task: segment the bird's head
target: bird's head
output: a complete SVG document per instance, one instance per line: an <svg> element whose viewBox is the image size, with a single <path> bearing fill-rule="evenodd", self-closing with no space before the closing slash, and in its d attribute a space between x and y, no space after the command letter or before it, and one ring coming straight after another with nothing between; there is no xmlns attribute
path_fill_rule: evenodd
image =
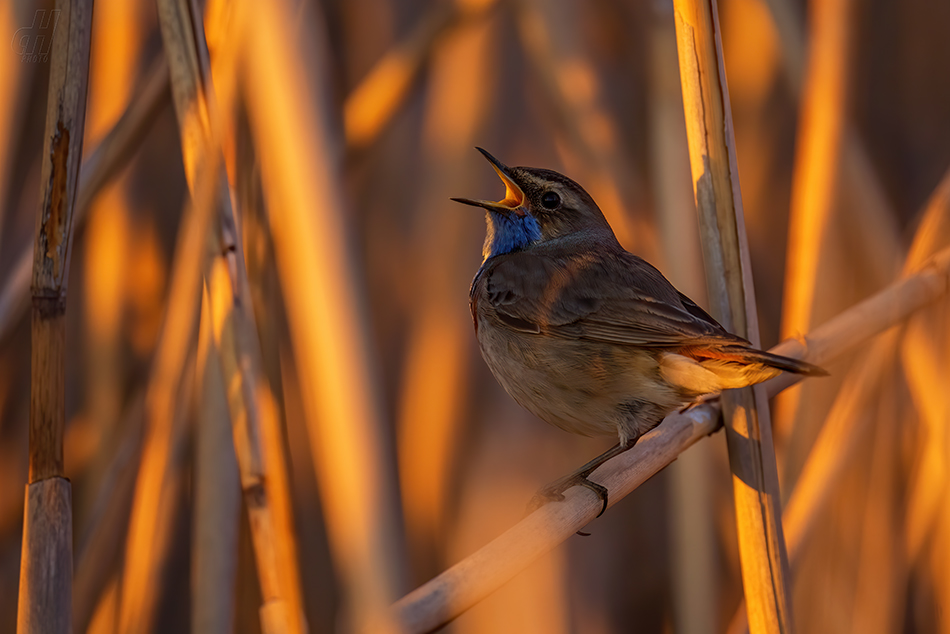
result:
<svg viewBox="0 0 950 634"><path fill-rule="evenodd" d="M452 197L454 201L486 209L487 235L483 251L484 258L529 248L538 244L566 238L594 241L607 239L616 243L614 235L601 211L587 192L571 179L551 170L522 167L507 167L482 148L476 148L486 157L505 184L507 194L499 202Z"/></svg>

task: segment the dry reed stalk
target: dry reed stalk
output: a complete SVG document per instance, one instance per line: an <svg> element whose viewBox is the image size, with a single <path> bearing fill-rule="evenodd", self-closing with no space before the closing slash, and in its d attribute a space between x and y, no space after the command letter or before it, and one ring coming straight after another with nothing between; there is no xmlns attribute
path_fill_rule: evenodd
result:
<svg viewBox="0 0 950 634"><path fill-rule="evenodd" d="M309 626L305 619L302 581L298 565L299 557L291 487L289 450L285 436L286 430L282 409L283 399L279 360L281 337L279 330L280 292L273 280L275 276L272 252L251 254L245 253L249 288L261 344L262 359L261 370L264 374L258 387L263 447L265 451L264 462L274 516L276 534L280 536L276 544L283 576L287 579L286 596L292 615L300 615L301 629L307 630ZM244 124L238 132L236 166L236 201L243 223L244 247L265 243L272 248L264 210L257 197L260 187L258 167L252 154L250 132Z"/></svg>
<svg viewBox="0 0 950 634"><path fill-rule="evenodd" d="M270 382L266 376L263 350L254 312L256 297L252 290L244 244L229 208L221 208L221 245L213 246L209 280L214 320L218 327L213 330L222 367L231 389L240 385L239 391L229 393L229 405L233 420L249 442L247 447L239 446L238 451L246 456L242 463L245 488L262 479L266 486L266 499L245 500L251 522L253 545L260 567L267 566L266 579L259 569L265 604L261 615L268 628L288 627L292 632L305 633L309 628L305 617L287 453L279 408ZM210 67L216 78L215 93L221 106L212 120L216 147L220 144L235 180L242 175L250 182L235 182L237 202L246 223L248 214L264 212L252 208L259 204L250 194L256 168L250 132L236 123L237 99L237 72L239 42L243 42L246 12L231 12L225 2L214 2L205 7L210 20L204 29L215 53L214 60L205 60L203 50L198 51L205 68ZM240 156L237 149L242 142L246 151ZM228 276L214 275L213 271L226 272Z"/></svg>
<svg viewBox="0 0 950 634"><path fill-rule="evenodd" d="M212 181L206 179L193 205L186 205L180 222L175 260L172 265L165 314L146 393L144 442L127 537L118 622L118 632L138 634L153 631L158 599L164 585L174 524L179 506L182 452L186 437L186 413L191 403L197 321L203 263L206 259L208 230L213 216L215 189Z"/></svg>
<svg viewBox="0 0 950 634"><path fill-rule="evenodd" d="M906 342L901 351L901 358L909 388L926 436L911 485L907 512L906 551L909 561L917 561L945 504L945 486L948 476L946 449L946 421L950 407L944 386L947 370L946 314L948 309L946 304L928 315L921 315L909 324L905 336ZM948 170L930 198L909 253L905 271L911 271L919 267L938 248L950 242L950 170Z"/></svg>
<svg viewBox="0 0 950 634"><path fill-rule="evenodd" d="M848 376L842 386L791 492L782 517L791 569L794 575L803 553L803 546L811 536L821 512L834 491L834 484L840 480L858 445L861 435L866 433L872 419L869 403L876 391L880 390L885 376L895 363L899 336L893 329L874 342L863 359L856 363L856 371ZM741 601L727 631L736 634L750 631L745 601Z"/></svg>
<svg viewBox="0 0 950 634"><path fill-rule="evenodd" d="M216 206L217 220L210 235L210 257L207 261L206 277L215 345L227 394L244 499L248 513L263 603L260 612L262 630L267 634L306 631L301 605L292 605L285 599L299 578L295 564L280 556L277 545L280 540L270 498L274 482L268 480L264 460L265 449L262 445L261 412L257 391L261 384L261 353L254 323L241 243L237 236L221 151L222 131L211 89L210 64L203 42L204 30L200 17L192 13L192 7L187 0L158 0L160 24L171 71L173 99L178 117L186 175L193 197L198 200L202 187L212 187L217 190ZM224 52L233 63L222 76L229 107L235 80L224 77L236 72L236 51Z"/></svg>
<svg viewBox="0 0 950 634"><path fill-rule="evenodd" d="M354 627L387 632L383 616L403 577L404 566L397 542L396 496L392 447L386 445L378 390L372 377L370 345L365 334L361 278L355 268L346 225L337 152L341 147L329 124L330 106L323 92L326 36L322 30L296 36L287 2L273 2L257 7L245 54L248 82L246 91L252 130L259 151L277 262L302 389L303 404L331 548L344 591L344 619ZM312 50L303 46L303 36L316 43ZM284 59L287 63L273 64L273 59Z"/></svg>
<svg viewBox="0 0 950 634"><path fill-rule="evenodd" d="M461 211L446 210L446 201L454 192L465 191L473 172L459 173L457 166L479 158L471 149L484 129L493 98L493 78L499 65L497 27L485 21L460 31L432 54L424 116L422 170L427 184L418 204L418 231L409 247L419 253L418 263L442 263L437 267L421 265L411 276L416 282L408 330L397 426L398 465L407 533L415 559L429 564L428 575L442 567L432 569L446 545L448 512L452 501L453 469L457 462L471 391L471 319L468 307L457 301L457 290L470 282L471 268L464 258L456 257L470 242L472 221L480 221Z"/></svg>
<svg viewBox="0 0 950 634"><path fill-rule="evenodd" d="M65 421L65 312L77 190L83 143L92 15L92 0L57 1L60 21L53 34L45 133L41 172L40 208L36 220L32 282L31 380L29 434L29 479L26 487L17 615L17 633L71 632L72 532L71 484L63 475L63 441Z"/></svg>
<svg viewBox="0 0 950 634"><path fill-rule="evenodd" d="M185 411L190 403L194 359L192 354L197 338L197 321L201 284L201 275L207 255L208 236L215 210L214 202L219 192L217 179L211 178L216 166L205 163L197 194L193 194L194 204L186 206L180 222L176 254L172 267L165 315L146 394L146 427L141 464L138 475L128 533L118 621L119 632L139 634L153 631L158 598L163 587L171 542L171 531L178 509L177 497L180 485L179 460L185 437ZM187 171L195 167L196 157L208 155L197 150L202 140L198 135L183 140L182 144ZM169 63L169 70L174 74L175 68Z"/></svg>
<svg viewBox="0 0 950 634"><path fill-rule="evenodd" d="M185 314L184 308L197 308L177 301L169 304L169 309L182 314L176 318L168 312L158 352L165 367L154 365L146 395L146 426L142 453L135 485L125 544L116 630L123 634L146 634L155 631L160 599L168 587L175 529L181 508L185 485L185 452L194 381L194 342L186 337L192 337L194 333L186 331L165 336L170 322L182 321L192 313ZM178 375L171 376L171 360L178 360Z"/></svg>
<svg viewBox="0 0 950 634"><path fill-rule="evenodd" d="M874 343L867 357L846 380L820 431L790 496L783 515L790 564L794 567L821 514L823 508L851 458L860 436L866 433L872 417L867 406L896 362L899 352L909 350L911 341L903 343L898 332L892 332ZM931 269L941 270L950 263L950 250L936 251L950 240L950 170L930 198L904 266L905 277ZM923 385L921 402L930 403L942 392L932 380L947 375L926 362L927 370L918 375L912 368L921 367L920 359L928 357L933 347L934 333L927 333L918 339L916 363L905 364L911 369L906 374L913 393L915 385ZM919 514L933 518L939 502L933 494L934 487L923 487L930 493L928 502L915 506L916 497L912 495L908 523L909 549L908 560L915 559L923 539L920 526L930 527L930 521L917 519L915 509L921 506L930 510ZM732 621L729 632L746 631L744 604L740 606ZM894 312L894 308L875 302L864 309L867 314L882 311ZM913 329L927 315L921 314L912 319L904 338L917 336ZM944 420L943 413L937 413L936 420ZM931 462L941 463L943 458L939 457ZM927 461L929 455L926 451L922 461ZM787 351L794 355L798 352L791 348ZM821 350L812 352L820 357ZM924 406L925 418L928 407Z"/></svg>
<svg viewBox="0 0 950 634"><path fill-rule="evenodd" d="M124 541L128 525L142 445L144 410L144 394L140 389L131 399L117 426L123 436L115 444L89 512L84 524L78 533L73 584L72 624L74 632L86 632L101 597L115 575L122 551L115 546Z"/></svg>
<svg viewBox="0 0 950 634"><path fill-rule="evenodd" d="M385 128L410 93L411 88L438 41L453 29L484 16L497 4L497 0L441 0L430 7L410 32L377 62L366 76L347 97L343 111L344 137L348 152L361 151L370 146Z"/></svg>
<svg viewBox="0 0 950 634"><path fill-rule="evenodd" d="M945 388L950 370L950 338L946 329L950 315L950 302L943 300L939 305L910 321L906 330L905 343L901 351L901 363L919 423L915 465L909 475L905 528L902 549L917 578L923 577L932 588L934 606L945 606L950 596L950 578L945 563L950 555L950 513L947 503L950 462L947 421L950 417L950 396ZM917 231L926 237L914 243L909 259L925 257L935 246L950 243L950 172L948 172L928 204L928 211ZM934 629L943 632L950 630L950 619L938 617Z"/></svg>
<svg viewBox="0 0 950 634"><path fill-rule="evenodd" d="M723 66L717 12L715 0L674 0L678 52L691 166L712 313L729 331L738 333L757 345L759 340L750 260L744 225L728 93ZM780 495L767 403L762 387L726 391L722 397L727 442L732 472L743 587L749 605L750 619L756 632L791 632L791 611L787 590L788 564L781 524Z"/></svg>
<svg viewBox="0 0 950 634"><path fill-rule="evenodd" d="M846 124L845 120L851 29L848 20L851 5L850 0L835 0L808 3L811 20L807 56L801 26L782 0L772 0L769 4L773 11L783 15L783 24L778 26L785 50L790 82L800 96L799 122L792 182L783 295L781 333L786 338L810 329L818 303L819 266L823 256L827 257L826 248L833 216L841 213L834 210L843 169L842 162ZM776 410L781 429L778 434L781 441L788 436L798 414L802 390L793 390L778 399ZM848 226L863 227L871 223L856 220Z"/></svg>
<svg viewBox="0 0 950 634"><path fill-rule="evenodd" d="M862 361L856 364L856 371L847 378L829 413L790 496L784 512L783 522L786 532L789 556L793 569L800 556L803 544L814 529L820 512L833 490L832 484L839 480L861 437L866 433L872 418L868 405L894 364L899 340L898 332L891 332L876 341Z"/></svg>
<svg viewBox="0 0 950 634"><path fill-rule="evenodd" d="M146 432L127 539L119 618L119 631L124 634L150 632L154 626L158 596L163 586L173 526L178 507L177 499L180 485L180 456L185 439L185 411L190 403L194 358L192 353L197 339L197 321L201 284L201 273L207 258L208 234L214 215L217 180L210 178L198 178L199 188L192 205L186 205L180 223L175 258L171 271L165 317L156 350L146 395ZM205 170L213 174L215 165L204 165Z"/></svg>
<svg viewBox="0 0 950 634"><path fill-rule="evenodd" d="M895 238L900 233L895 220L896 215L890 205L871 164L870 158L858 132L848 121L844 119L840 153L840 185L843 190L854 196L856 204L843 206L841 210L845 224L861 236L860 242L873 257L864 258L871 267L884 267L887 276L892 275L902 256L899 243ZM773 20L779 35L785 60L786 73L793 93L800 99L803 91L805 62L806 58L804 28L789 0L764 0L773 16ZM840 41L837 46L848 46Z"/></svg>
<svg viewBox="0 0 950 634"><path fill-rule="evenodd" d="M432 631L456 617L499 587L539 556L561 543L596 517L601 507L600 499L587 488L575 487L565 493L566 501L546 505L480 550L396 602L391 610L407 633ZM788 340L772 349L774 353L823 364L851 351L874 336L904 321L917 311L950 293L950 248L936 255L917 273L899 281L827 322L801 340ZM718 426L719 403L711 402L667 418L658 428L640 440L634 448L607 462L592 474L591 479L608 487L610 507L671 462L684 450L701 438L714 432ZM763 384L767 396L772 397L803 379L800 375L785 374Z"/></svg>
<svg viewBox="0 0 950 634"><path fill-rule="evenodd" d="M839 193L828 236L836 245L833 254L850 245L857 253L849 258L847 266L821 269L825 274L816 283L818 305L813 307L812 319L822 320L840 311L856 299L891 280L899 269L903 254L897 217L885 194L857 130L845 120L841 141L840 156ZM779 471L789 483L796 475L817 432L817 425L824 418L838 385L838 378L808 384L783 393L773 405L773 434L778 453ZM767 6L777 32L784 64L784 77L794 100L800 101L805 63L805 37L803 20L799 16L800 8L785 0L755 0ZM861 272L858 285L853 284L857 270ZM834 257L825 253L822 257L829 260L829 267ZM757 36L740 33L743 40ZM761 86L773 85L771 76ZM834 374L840 377L843 373L836 370ZM841 243L844 234L850 238ZM808 404L803 409L799 403Z"/></svg>
<svg viewBox="0 0 950 634"><path fill-rule="evenodd" d="M214 337L210 309L210 299L205 288L202 304L196 366L203 372L197 389L202 396L196 434L194 504L194 523L192 549L192 632L207 634L228 634L234 630L235 610L235 578L237 571L238 537L241 507L240 482L219 355L214 349Z"/></svg>
<svg viewBox="0 0 950 634"><path fill-rule="evenodd" d="M653 3L653 20L650 26L649 119L651 161L658 231L665 263L664 272L674 285L703 306L707 304L694 202L691 193L688 149L679 81L672 7ZM713 489L710 476L713 464L712 443L701 443L670 466L670 523L673 543L670 549L672 562L674 623L677 630L691 634L711 634L715 631L720 582L715 560L717 550L713 510Z"/></svg>
<svg viewBox="0 0 950 634"><path fill-rule="evenodd" d="M597 74L583 48L577 28L578 16L570 12L583 10L580 4L562 0L543 2L539 0L522 0L516 4L519 36L545 92L546 102L552 106L558 128L563 135L568 148L578 156L576 171L580 173L621 242L650 261L659 262L661 254L656 249L655 226L642 217L635 217L624 211L641 206L636 203L644 190L629 159L618 145L618 127L603 104Z"/></svg>
<svg viewBox="0 0 950 634"><path fill-rule="evenodd" d="M141 90L134 94L125 112L113 128L89 154L80 171L73 222L77 234L81 232L86 213L92 200L119 171L126 166L131 156L138 150L145 135L167 103L169 94L167 63L161 57L150 70ZM25 245L0 295L0 341L4 340L13 330L21 316L26 312L33 252Z"/></svg>
<svg viewBox="0 0 950 634"><path fill-rule="evenodd" d="M85 327L83 385L85 396L84 418L89 421L86 443L94 444L88 466L83 469L83 487L75 505L80 517L95 498L105 469L109 463L119 432L116 428L122 414L127 366L122 346L124 335L122 324L126 306L125 290L129 281L129 263L134 251L130 248L133 217L132 181L126 172L104 188L91 206L84 243L94 246L85 250L83 263L85 294L83 303ZM128 107L136 83L145 27L139 15L141 5L120 0L97 0L93 25L87 135L91 142L97 142L112 129Z"/></svg>

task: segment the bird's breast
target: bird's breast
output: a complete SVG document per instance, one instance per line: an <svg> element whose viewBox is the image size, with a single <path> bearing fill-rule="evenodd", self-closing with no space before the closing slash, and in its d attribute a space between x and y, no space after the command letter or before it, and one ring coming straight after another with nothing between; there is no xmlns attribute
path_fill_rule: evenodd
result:
<svg viewBox="0 0 950 634"><path fill-rule="evenodd" d="M590 436L618 434L618 428L632 423L622 407L632 400L673 404L676 399L659 376L655 355L646 350L554 336L546 332L532 333L508 326L492 308L486 299L473 297L473 313L476 323L476 333L484 359L499 383L519 404L547 422L570 432Z"/></svg>

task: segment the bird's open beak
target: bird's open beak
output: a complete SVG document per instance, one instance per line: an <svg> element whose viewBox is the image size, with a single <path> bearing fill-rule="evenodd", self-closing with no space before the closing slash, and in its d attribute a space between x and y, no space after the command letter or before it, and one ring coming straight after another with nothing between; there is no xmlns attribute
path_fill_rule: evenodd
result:
<svg viewBox="0 0 950 634"><path fill-rule="evenodd" d="M519 216L523 216L527 213L524 207L525 196L521 188L509 175L510 169L499 161L484 149L476 148L486 157L506 186L506 193L505 198L498 202L463 198L450 198L454 201L465 204L480 207L507 215L513 213Z"/></svg>

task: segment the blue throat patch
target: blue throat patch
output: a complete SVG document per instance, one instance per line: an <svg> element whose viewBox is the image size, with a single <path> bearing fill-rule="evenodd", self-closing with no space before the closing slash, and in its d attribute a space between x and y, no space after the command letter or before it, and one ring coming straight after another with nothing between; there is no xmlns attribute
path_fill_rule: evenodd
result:
<svg viewBox="0 0 950 634"><path fill-rule="evenodd" d="M537 220L529 214L522 217L513 214L508 216L496 212L488 211L488 232L483 252L485 259L495 256L523 249L541 238L541 231Z"/></svg>

